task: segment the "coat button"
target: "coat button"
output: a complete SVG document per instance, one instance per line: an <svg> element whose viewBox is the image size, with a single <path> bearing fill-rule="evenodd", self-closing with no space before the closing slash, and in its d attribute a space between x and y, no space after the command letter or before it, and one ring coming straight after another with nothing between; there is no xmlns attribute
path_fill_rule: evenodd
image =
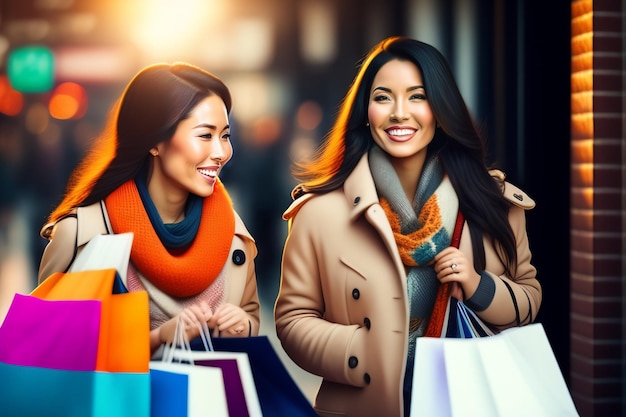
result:
<svg viewBox="0 0 626 417"><path fill-rule="evenodd" d="M245 262L246 257L244 251L240 249L236 249L233 253L232 258L233 263L236 265L243 265Z"/></svg>
<svg viewBox="0 0 626 417"><path fill-rule="evenodd" d="M354 200L354 205L357 205L360 201L360 197L357 196Z"/></svg>
<svg viewBox="0 0 626 417"><path fill-rule="evenodd" d="M366 317L364 320L364 324L367 329L369 330L371 328L371 324L370 319Z"/></svg>
<svg viewBox="0 0 626 417"><path fill-rule="evenodd" d="M365 383L369 385L371 381L371 378L369 374L367 373L364 374L364 379Z"/></svg>
<svg viewBox="0 0 626 417"><path fill-rule="evenodd" d="M351 356L348 361L348 366L353 369L354 367L355 369L358 364L358 360L357 357L353 356Z"/></svg>
<svg viewBox="0 0 626 417"><path fill-rule="evenodd" d="M352 290L352 297L356 300L358 300L360 297L360 291L356 288Z"/></svg>

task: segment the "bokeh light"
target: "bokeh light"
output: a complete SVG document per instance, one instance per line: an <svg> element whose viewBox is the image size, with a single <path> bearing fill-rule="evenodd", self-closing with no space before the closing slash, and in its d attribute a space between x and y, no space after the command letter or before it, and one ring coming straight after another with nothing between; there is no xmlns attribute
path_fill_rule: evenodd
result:
<svg viewBox="0 0 626 417"><path fill-rule="evenodd" d="M64 82L57 86L54 90L48 105L50 114L53 118L62 120L73 119L79 119L84 116L87 108L87 94L84 88L79 84L72 82Z"/></svg>
<svg viewBox="0 0 626 417"><path fill-rule="evenodd" d="M12 88L8 79L6 76L0 76L0 113L10 116L17 116L22 110L24 101L23 96L21 93Z"/></svg>

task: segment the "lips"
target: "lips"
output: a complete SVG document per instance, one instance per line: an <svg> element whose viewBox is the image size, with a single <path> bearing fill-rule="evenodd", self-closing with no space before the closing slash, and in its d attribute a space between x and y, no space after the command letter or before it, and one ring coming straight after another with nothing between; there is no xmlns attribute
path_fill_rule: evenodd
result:
<svg viewBox="0 0 626 417"><path fill-rule="evenodd" d="M385 130L385 131L391 140L398 141L405 141L411 138L417 131L417 129L404 127L393 127Z"/></svg>
<svg viewBox="0 0 626 417"><path fill-rule="evenodd" d="M197 171L202 175L210 178L214 178L217 177L219 171L219 167L208 167L206 168L198 168Z"/></svg>

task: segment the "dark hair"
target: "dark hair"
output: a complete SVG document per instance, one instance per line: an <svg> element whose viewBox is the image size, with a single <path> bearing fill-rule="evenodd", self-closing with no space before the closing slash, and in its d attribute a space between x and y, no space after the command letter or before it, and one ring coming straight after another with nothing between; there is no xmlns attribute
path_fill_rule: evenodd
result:
<svg viewBox="0 0 626 417"><path fill-rule="evenodd" d="M374 143L367 122L370 90L376 75L383 65L394 59L409 61L417 66L421 73L430 106L439 126L428 151L438 150L440 159L459 197L460 209L469 225L474 254L475 268L482 272L486 263L482 239L484 234L490 237L508 272L511 273L517 262L515 238L508 220L509 203L502 194L501 185L488 172L485 145L464 102L446 58L433 46L416 40L403 37L391 37L382 41L371 49L364 59L355 78L342 102L335 123L311 161L293 163L293 175L301 183L294 192L328 192L341 186L360 159Z"/></svg>
<svg viewBox="0 0 626 417"><path fill-rule="evenodd" d="M63 200L50 215L47 223L41 230L42 237L51 239L54 224L69 213L76 207L88 205L103 199L125 182L135 177L149 156L149 150L160 142L171 139L180 121L188 117L190 112L200 101L209 96L216 95L222 99L229 114L232 104L230 92L224 83L216 76L200 68L187 63L163 64L151 65L140 70L130 81L111 111L106 126L71 176Z"/></svg>

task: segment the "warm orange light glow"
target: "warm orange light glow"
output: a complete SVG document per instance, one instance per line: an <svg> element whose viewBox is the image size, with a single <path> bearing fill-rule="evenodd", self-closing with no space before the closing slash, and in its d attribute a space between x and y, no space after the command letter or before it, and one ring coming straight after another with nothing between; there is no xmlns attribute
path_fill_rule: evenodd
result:
<svg viewBox="0 0 626 417"><path fill-rule="evenodd" d="M582 184L589 187L593 186L593 173L594 167L593 163L575 163L574 166L579 179Z"/></svg>
<svg viewBox="0 0 626 417"><path fill-rule="evenodd" d="M190 51L200 52L201 48L206 46L197 43L199 34L208 34L215 29L216 22L224 16L223 6L218 1L179 0L175 1L165 0L150 0L152 1L124 2L130 8L132 4L136 9L128 12L136 16L136 20L130 29L132 38L142 51L151 57L174 56L183 56Z"/></svg>
<svg viewBox="0 0 626 417"><path fill-rule="evenodd" d="M87 104L87 95L83 87L78 84L70 82L60 84L54 91L49 103L49 109L50 115L54 118L62 120L73 119L78 119L85 115Z"/></svg>
<svg viewBox="0 0 626 417"><path fill-rule="evenodd" d="M592 32L593 28L593 12L588 12L581 15L575 16L572 20L572 36L576 36L581 34L588 33Z"/></svg>
<svg viewBox="0 0 626 417"><path fill-rule="evenodd" d="M593 67L593 52L587 52L572 57L571 68L572 74L581 72L587 70L591 70Z"/></svg>
<svg viewBox="0 0 626 417"><path fill-rule="evenodd" d="M573 139L589 139L593 137L594 133L593 123L594 123L593 112L587 112L589 113L572 114L571 119L571 134Z"/></svg>
<svg viewBox="0 0 626 417"><path fill-rule="evenodd" d="M578 114L580 113L593 112L593 91L582 91L580 92L576 92L571 94L571 111Z"/></svg>
<svg viewBox="0 0 626 417"><path fill-rule="evenodd" d="M583 163L586 162L593 162L593 139L588 139L586 140L577 140L572 142L572 160Z"/></svg>
<svg viewBox="0 0 626 417"><path fill-rule="evenodd" d="M593 207L594 192L594 188L592 187L586 187L580 190L581 194L586 204L586 207ZM593 212L589 213L593 215Z"/></svg>
<svg viewBox="0 0 626 417"><path fill-rule="evenodd" d="M10 116L14 116L18 115L21 111L23 107L23 94L17 91L12 88L8 79L6 76L0 76L0 113L2 113Z"/></svg>
<svg viewBox="0 0 626 417"><path fill-rule="evenodd" d="M593 70L586 70L571 74L571 89L572 93L580 92L585 91L593 91Z"/></svg>

